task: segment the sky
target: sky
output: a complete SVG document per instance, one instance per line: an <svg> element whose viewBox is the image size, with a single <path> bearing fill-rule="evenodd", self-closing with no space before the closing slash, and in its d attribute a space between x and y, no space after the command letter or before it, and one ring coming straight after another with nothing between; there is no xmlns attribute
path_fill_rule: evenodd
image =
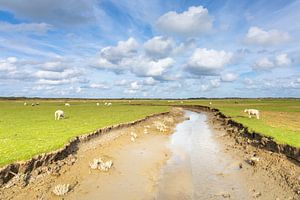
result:
<svg viewBox="0 0 300 200"><path fill-rule="evenodd" d="M106 98L172 98L221 97L300 97L300 1L294 0L257 0L118 0L0 0L0 96L53 97Z"/></svg>

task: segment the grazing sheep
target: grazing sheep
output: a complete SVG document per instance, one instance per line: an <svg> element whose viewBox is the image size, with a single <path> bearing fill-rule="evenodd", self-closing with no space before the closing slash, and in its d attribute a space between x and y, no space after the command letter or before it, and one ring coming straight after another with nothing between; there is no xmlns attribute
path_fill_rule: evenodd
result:
<svg viewBox="0 0 300 200"><path fill-rule="evenodd" d="M212 105L212 102L209 102L209 105Z"/></svg>
<svg viewBox="0 0 300 200"><path fill-rule="evenodd" d="M32 103L31 106L35 106L35 103Z"/></svg>
<svg viewBox="0 0 300 200"><path fill-rule="evenodd" d="M255 109L245 109L244 112L247 113L248 113L250 119L252 116L253 115L255 115L257 119L260 119L260 115L259 110Z"/></svg>
<svg viewBox="0 0 300 200"><path fill-rule="evenodd" d="M24 102L24 106L27 106L27 104L28 103Z"/></svg>
<svg viewBox="0 0 300 200"><path fill-rule="evenodd" d="M100 105L97 101L96 105L99 106Z"/></svg>
<svg viewBox="0 0 300 200"><path fill-rule="evenodd" d="M108 103L107 106L111 106L112 104L113 103Z"/></svg>
<svg viewBox="0 0 300 200"><path fill-rule="evenodd" d="M40 104L38 102L34 104L37 106Z"/></svg>
<svg viewBox="0 0 300 200"><path fill-rule="evenodd" d="M65 106L70 107L70 104L69 103L65 103Z"/></svg>
<svg viewBox="0 0 300 200"><path fill-rule="evenodd" d="M108 103L106 102L104 103L105 107Z"/></svg>
<svg viewBox="0 0 300 200"><path fill-rule="evenodd" d="M58 119L64 118L64 112L61 110L57 110L55 113L55 120L60 120Z"/></svg>

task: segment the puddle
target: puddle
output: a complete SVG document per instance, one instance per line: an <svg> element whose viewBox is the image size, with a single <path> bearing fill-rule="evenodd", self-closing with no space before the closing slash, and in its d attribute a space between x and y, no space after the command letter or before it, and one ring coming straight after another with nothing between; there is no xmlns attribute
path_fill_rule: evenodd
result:
<svg viewBox="0 0 300 200"><path fill-rule="evenodd" d="M172 153L171 157L163 168L161 177L158 185L159 189L157 199L222 199L229 194L232 199L235 196L241 199L247 199L248 195L239 176L238 164L236 161L224 154L213 137L213 133L206 121L206 115L189 111L186 111L185 115L191 119L177 125L175 132L170 138L168 146Z"/></svg>

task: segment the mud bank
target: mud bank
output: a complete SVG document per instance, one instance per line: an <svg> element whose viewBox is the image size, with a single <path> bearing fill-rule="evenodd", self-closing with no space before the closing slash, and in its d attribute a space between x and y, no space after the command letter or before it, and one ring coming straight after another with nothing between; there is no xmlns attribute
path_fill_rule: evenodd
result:
<svg viewBox="0 0 300 200"><path fill-rule="evenodd" d="M76 151L74 151L66 157L40 166L32 169L25 182L23 175L16 175L0 189L0 199L61 199L53 193L53 189L60 184L69 184L69 191L67 196L61 196L65 199L100 199L113 196L117 199L131 199L137 196L152 199L156 181L158 179L159 171L169 157L170 153L165 146L169 134L172 133L174 128L177 123L183 120L181 109L176 108L167 113L159 114L140 120L134 122L107 128L99 133L93 133L84 137L76 145ZM102 172L98 170L91 170L90 163L96 158L102 158L112 160L113 164L112 168L107 172ZM131 138L132 134L136 134L136 138L133 141ZM136 162L140 163L137 166Z"/></svg>
<svg viewBox="0 0 300 200"><path fill-rule="evenodd" d="M204 106L181 106L186 109L191 110L198 112L201 111L212 112L215 116L215 121L219 121L227 132L229 134L233 137L243 137L249 139L247 144L250 144L256 147L264 149L270 151L282 154L298 162L299 167L300 165L300 148L295 147L285 144L278 144L274 139L270 137L264 136L260 133L249 131L247 127L246 127L242 124L235 121L225 115L217 109L211 109L210 107Z"/></svg>
<svg viewBox="0 0 300 200"><path fill-rule="evenodd" d="M166 113L161 113L148 116L142 119L126 123L124 123L107 127L96 130L90 133L85 134L74 138L69 141L65 146L55 151L35 156L27 161L22 161L13 163L5 166L0 169L0 188L5 184L15 177L15 178L19 178L23 180L25 186L26 185L31 176L31 172L40 167L47 166L63 159L67 159L69 163L73 162L72 154L76 153L78 151L78 147L80 143L86 142L94 138L98 137L111 131L120 129L132 126L145 121L151 118L162 116L170 114L169 112L164 112Z"/></svg>
<svg viewBox="0 0 300 200"><path fill-rule="evenodd" d="M274 188L278 186L284 191L289 192L290 196L288 196L284 199L300 199L300 173L299 160L295 158L299 149L292 147L287 149L292 149L291 151L280 151L280 146L289 146L278 144L271 139L264 137L257 133L250 133L247 128L240 124L235 122L217 110L199 106L193 106L184 108L195 112L204 113L208 116L208 120L218 136L217 138L223 146L226 152L233 156L235 156L238 163L243 169L246 168L250 172L252 176L247 176L251 179L255 180L258 185L262 185L261 188L266 187L259 180L266 176L266 183L270 184L272 180ZM271 140L273 145L266 145L265 140ZM263 191L259 187L258 190Z"/></svg>

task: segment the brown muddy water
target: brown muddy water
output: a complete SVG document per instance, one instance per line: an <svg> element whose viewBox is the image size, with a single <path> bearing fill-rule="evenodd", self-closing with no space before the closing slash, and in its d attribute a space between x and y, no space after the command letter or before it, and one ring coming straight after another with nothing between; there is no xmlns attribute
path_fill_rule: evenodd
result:
<svg viewBox="0 0 300 200"><path fill-rule="evenodd" d="M224 154L221 148L216 141L210 128L207 122L207 118L205 114L201 114L189 111L186 111L185 115L191 119L177 125L175 132L170 137L168 147L172 153L171 157L163 168L161 177L158 186L159 188L157 198L158 199L221 199L230 197L236 199L251 199L248 190L243 184L243 177L239 177L239 167L232 158Z"/></svg>

